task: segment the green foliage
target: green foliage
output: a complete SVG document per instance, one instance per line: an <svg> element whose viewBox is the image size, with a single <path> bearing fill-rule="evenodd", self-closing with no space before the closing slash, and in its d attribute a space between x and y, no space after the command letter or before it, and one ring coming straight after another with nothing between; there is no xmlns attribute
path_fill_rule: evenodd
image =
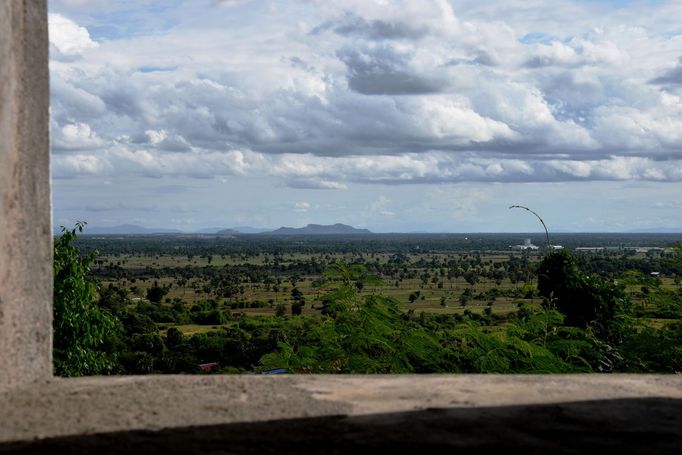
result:
<svg viewBox="0 0 682 455"><path fill-rule="evenodd" d="M82 257L79 250L71 244L77 237L76 231L82 232L84 224L79 222L72 231L62 227L62 234L54 243L54 287L53 294L54 316L53 324L54 332L54 367L56 376L77 376L110 373L115 366L115 357L104 349L107 337L114 336L120 329L120 322L106 310L97 305L97 286L88 276L95 253Z"/></svg>
<svg viewBox="0 0 682 455"><path fill-rule="evenodd" d="M175 327L172 327L167 330L166 337L166 342L167 346L171 349L181 345L184 340L183 334Z"/></svg>
<svg viewBox="0 0 682 455"><path fill-rule="evenodd" d="M566 316L565 324L575 327L593 329L599 338L617 342L621 342L624 335L629 329L629 304L623 288L596 276L587 276L578 269L575 257L563 249L549 254L545 257L539 267L538 276L538 290L545 299L545 305L550 308L556 308Z"/></svg>
<svg viewBox="0 0 682 455"><path fill-rule="evenodd" d="M285 368L293 372L316 373L361 373L472 372L518 372L537 373L591 371L591 363L586 354L592 345L586 333L577 329L563 331L559 328L565 317L556 311L545 311L539 314L527 313L528 317L517 321L514 327L508 331L489 332L475 322L447 330L422 312L418 320L413 320L402 312L394 300L376 295L362 296L349 286L352 280L346 280L343 286L323 297L327 317L302 337L279 342L277 351L267 354L260 359L262 369Z"/></svg>
<svg viewBox="0 0 682 455"><path fill-rule="evenodd" d="M304 303L300 301L297 301L291 304L291 311L292 315L297 316L302 314Z"/></svg>
<svg viewBox="0 0 682 455"><path fill-rule="evenodd" d="M335 309L330 315L301 337L278 343L278 350L261 358L262 369L285 368L295 372L314 373L410 373L424 371L444 371L441 348L435 335L427 332L424 328L405 320L395 301L379 296L360 296L347 288L336 292L327 297L327 303Z"/></svg>
<svg viewBox="0 0 682 455"><path fill-rule="evenodd" d="M513 325L506 330L490 330L473 321L447 329L422 313L417 321L399 311L396 301L379 296L363 296L350 286L353 280L346 278L340 288L323 296L325 320L298 338L278 342L278 350L261 357L262 369L285 368L294 372L318 373L394 373L433 372L506 373L555 373L611 371L624 363L620 353L598 336L603 335L614 338L614 333L623 334L625 329L619 326L618 305L624 304L622 290L602 281L586 277L576 267L570 256L561 253L549 256L543 264L546 274L540 291L574 318L574 326L564 326L566 315L550 308L539 312L521 308ZM570 306L575 298L588 299L581 304ZM492 315L489 310L487 318L476 317L489 323Z"/></svg>
<svg viewBox="0 0 682 455"><path fill-rule="evenodd" d="M562 252L547 255L540 268L540 292L545 298L544 309L520 298L531 299L538 294L531 282L535 266L526 256L486 265L479 255L444 260L420 254L418 262L398 254L383 265L378 258L358 257L356 264L333 261L332 256L283 264L278 255L272 262L279 272L254 265L163 269L162 275L151 269L122 269L118 265L119 260L97 261L96 273L104 280L131 284L138 280L166 279L169 273L176 273L181 287L196 274L205 274L201 287L208 298L197 299L191 304L176 297L162 302L131 302L126 289L110 285L99 291L99 303L91 305L103 314L116 314L126 331L112 330L94 350L110 361L107 371L129 374L164 373L198 373L200 363L218 362L215 372L238 373L283 367L294 373L553 373L627 371L679 372L682 368L682 328L659 319L646 322L656 329L632 325L624 292L605 277L615 278L628 285L633 297L642 301L637 315L651 317L677 317L682 293L670 288L670 281L650 277L650 271L674 262L670 255L658 262L629 262L624 258L574 257ZM458 300L466 307L463 314L431 314L404 309L410 291L403 291L404 303L384 296L374 287L380 283L373 273L396 281L419 279L426 287L412 293L414 302L426 298L437 302L433 284L451 276L464 277L467 273L485 283L506 277L526 284L510 288L470 287L452 288L440 304ZM278 318L232 312L226 308L257 308L268 303L242 295L245 283L267 282L270 289L290 293L291 301L277 304L278 296L268 299ZM76 249L73 256L86 264L80 268L83 285L77 295L90 295L85 301L94 302L97 292L88 275L92 255L83 259ZM496 305L502 299L515 299L516 312L504 316ZM308 293L310 277L324 275L315 282L315 295ZM307 298L318 311L301 314ZM216 326L210 328L183 325L191 323ZM156 283L151 288L176 289ZM638 291L643 285L649 290L645 296ZM141 275L124 276L125 270ZM615 271L613 275L598 274L608 270ZM117 362L108 353L117 352ZM667 265L670 277L675 269ZM289 307L294 317L286 317ZM277 287L284 282L292 286Z"/></svg>
<svg viewBox="0 0 682 455"><path fill-rule="evenodd" d="M146 293L146 297L150 302L155 303L160 303L165 295L168 293L168 290L158 285L159 284L155 281L152 287L149 288Z"/></svg>
<svg viewBox="0 0 682 455"><path fill-rule="evenodd" d="M674 247L674 257L673 262L676 267L678 270L682 270L682 242L678 242Z"/></svg>
<svg viewBox="0 0 682 455"><path fill-rule="evenodd" d="M457 354L458 362L464 371L470 373L562 373L591 371L591 364L579 355L592 346L579 335L575 341L566 336L561 325L564 316L555 311L546 310L537 313L529 314L526 318L517 320L508 331L488 331L475 322L471 322L448 332L448 344Z"/></svg>
<svg viewBox="0 0 682 455"><path fill-rule="evenodd" d="M421 315L418 321L406 318L393 301L379 296L357 296L353 306L349 306L348 301L336 303L342 308L301 336L280 341L275 352L268 353L261 358L261 369L286 368L291 372L308 373L354 373L358 374L459 372L474 373L554 373L589 372L599 368L604 359L596 348L596 339L584 330L562 326L564 316L556 311L549 310L528 314L526 318L517 320L508 331L492 331L473 321L447 329L430 316Z"/></svg>
<svg viewBox="0 0 682 455"><path fill-rule="evenodd" d="M678 319L682 319L682 293L665 289L657 289L652 293L649 292L647 287L646 298L646 302L650 308L638 310L638 315L643 316L657 318Z"/></svg>
<svg viewBox="0 0 682 455"><path fill-rule="evenodd" d="M627 370L635 372L649 372L654 371L672 373L682 373L682 323L678 322L668 325L660 330L645 328L629 337L624 344L623 351L628 366Z"/></svg>
<svg viewBox="0 0 682 455"><path fill-rule="evenodd" d="M228 320L224 312L217 310L209 310L211 311L192 312L192 321L197 324L206 325L220 325L224 324Z"/></svg>
<svg viewBox="0 0 682 455"><path fill-rule="evenodd" d="M362 290L367 285L371 285L378 286L383 284L382 280L370 273L365 265L356 263L349 264L341 261L337 261L325 267L324 276L328 280L341 282L345 287L355 286L357 290Z"/></svg>

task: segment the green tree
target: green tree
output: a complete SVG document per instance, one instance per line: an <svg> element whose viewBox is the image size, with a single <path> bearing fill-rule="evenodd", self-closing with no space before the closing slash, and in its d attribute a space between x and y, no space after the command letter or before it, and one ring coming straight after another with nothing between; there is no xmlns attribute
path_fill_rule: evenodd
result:
<svg viewBox="0 0 682 455"><path fill-rule="evenodd" d="M85 222L78 222L75 229L68 230L62 226L62 235L55 241L53 266L54 274L53 302L54 308L53 326L54 330L54 342L53 346L55 374L61 376L74 376L102 374L112 371L116 363L114 355L106 352L105 343L107 337L114 336L121 331L121 325L117 318L97 305L97 286L88 275L96 253L96 251L84 257L72 243L77 237L76 231L82 232Z"/></svg>
<svg viewBox="0 0 682 455"><path fill-rule="evenodd" d="M184 337L181 331L174 327L168 329L166 336L166 345L170 348L174 348L181 345L184 339Z"/></svg>
<svg viewBox="0 0 682 455"><path fill-rule="evenodd" d="M302 314L302 310L304 306L304 302L300 301L295 301L291 306L291 311L292 315L300 315Z"/></svg>
<svg viewBox="0 0 682 455"><path fill-rule="evenodd" d="M299 301L304 300L304 297L302 292L296 287L294 287L291 292L291 296L295 301Z"/></svg>
<svg viewBox="0 0 682 455"><path fill-rule="evenodd" d="M286 313L286 307L285 305L280 303L275 306L275 315L278 317L283 317Z"/></svg>
<svg viewBox="0 0 682 455"><path fill-rule="evenodd" d="M540 295L544 297L546 306L555 308L566 316L565 324L569 326L592 329L598 337L619 343L627 330L629 303L623 288L602 279L597 276L587 276L578 269L574 256L564 250L547 254L540 265L538 273L538 288Z"/></svg>
<svg viewBox="0 0 682 455"><path fill-rule="evenodd" d="M373 275L368 271L367 267L362 264L354 263L348 264L341 261L337 261L327 266L324 271L325 278L334 281L340 281L343 286L349 287L353 286L358 290L362 290L365 285L372 285L376 286L384 284L379 278Z"/></svg>
<svg viewBox="0 0 682 455"><path fill-rule="evenodd" d="M154 281L153 286L147 290L146 297L150 302L155 303L160 303L165 295L169 292L166 288L159 286L157 281Z"/></svg>

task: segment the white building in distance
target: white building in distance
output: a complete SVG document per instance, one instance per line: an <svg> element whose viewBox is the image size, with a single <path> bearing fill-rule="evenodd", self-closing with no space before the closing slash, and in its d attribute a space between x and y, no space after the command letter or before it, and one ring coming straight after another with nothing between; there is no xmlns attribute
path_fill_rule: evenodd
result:
<svg viewBox="0 0 682 455"><path fill-rule="evenodd" d="M531 239L524 239L524 243L520 245L512 245L509 247L515 250L537 250L540 248L539 247L533 244L532 245Z"/></svg>

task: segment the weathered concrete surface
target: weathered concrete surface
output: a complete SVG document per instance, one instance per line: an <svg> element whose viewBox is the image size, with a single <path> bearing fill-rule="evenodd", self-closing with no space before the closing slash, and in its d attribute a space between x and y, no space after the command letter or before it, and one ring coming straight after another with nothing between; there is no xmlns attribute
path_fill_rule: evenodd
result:
<svg viewBox="0 0 682 455"><path fill-rule="evenodd" d="M402 422L410 416L420 416L431 423L438 415L419 412L430 409L479 409L480 412L456 413L458 421L494 416L498 411L510 417L505 409L514 405L519 409L537 405L557 409L554 403L599 402L599 406L583 407L583 424L594 425L608 406L602 403L613 403L613 412L627 408L632 414L626 420L646 419L648 428L662 418L662 425L682 424L682 376L626 375L577 375L547 376L452 375L424 376L404 375L400 376L155 376L61 379L0 392L0 442L18 441L74 435L88 435L130 431L249 424L258 429L257 422L278 421L284 428L291 419L331 416L391 416ZM564 420L555 422L564 428L570 423ZM546 422L548 432L553 422ZM664 404L665 412L656 409ZM633 430L619 427L618 431Z"/></svg>
<svg viewBox="0 0 682 455"><path fill-rule="evenodd" d="M582 374L575 375L456 375L346 376L303 376L297 379L298 386L313 393L314 398L346 403L351 406L353 414L388 413L399 411L409 411L426 408L500 406L553 403L622 398L642 398L661 397L682 399L682 375L617 375Z"/></svg>
<svg viewBox="0 0 682 455"><path fill-rule="evenodd" d="M45 0L2 0L0 4L0 389L51 376L52 297L51 266L52 261L49 157L49 103L47 13Z"/></svg>
<svg viewBox="0 0 682 455"><path fill-rule="evenodd" d="M67 453L76 454L145 453L296 454L426 454L431 455L443 453L508 454L670 454L679 453L682 448L681 420L682 400L643 398L516 406L452 408L381 414L315 417L174 428L156 431L140 430L74 436L0 444L0 453Z"/></svg>

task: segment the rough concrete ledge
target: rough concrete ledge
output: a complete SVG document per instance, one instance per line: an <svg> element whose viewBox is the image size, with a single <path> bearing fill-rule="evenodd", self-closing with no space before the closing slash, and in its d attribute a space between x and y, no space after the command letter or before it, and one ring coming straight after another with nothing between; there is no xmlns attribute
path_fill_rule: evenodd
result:
<svg viewBox="0 0 682 455"><path fill-rule="evenodd" d="M165 429L212 428L216 426L252 424L271 422L287 422L336 416L358 419L382 416L381 421L408 419L415 422L425 418L442 422L453 416L455 411L486 409L487 420L509 409L531 409L535 406L586 402L601 403L587 412L592 418L609 408L603 403L618 403L621 415L623 402L628 403L632 418L646 420L649 425L655 423L656 403L675 408L665 413L665 424L682 428L682 376L634 375L571 375L549 376L457 375L343 376L206 376L95 377L72 379L56 379L0 392L0 443L75 436L97 435L139 431L159 431ZM480 412L457 416L461 420L480 418ZM417 413L435 409L444 410L436 416L430 411L423 415Z"/></svg>

